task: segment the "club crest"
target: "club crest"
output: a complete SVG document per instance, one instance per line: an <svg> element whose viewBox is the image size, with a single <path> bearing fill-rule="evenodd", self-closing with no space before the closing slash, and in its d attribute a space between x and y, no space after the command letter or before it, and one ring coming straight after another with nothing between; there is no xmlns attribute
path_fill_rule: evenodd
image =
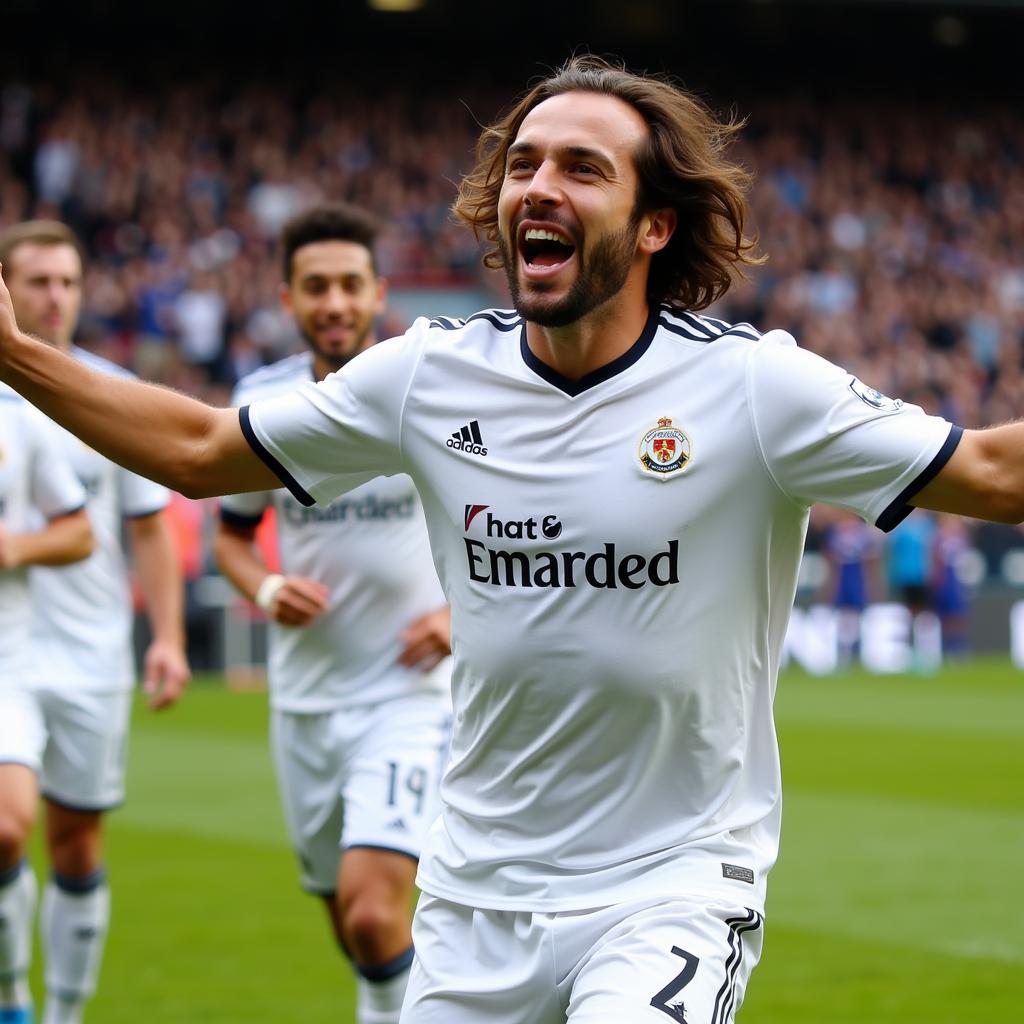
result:
<svg viewBox="0 0 1024 1024"><path fill-rule="evenodd" d="M877 390L865 384L857 378L851 376L849 383L850 390L867 405L877 410L894 412L899 411L904 404L902 400L889 398Z"/></svg>
<svg viewBox="0 0 1024 1024"><path fill-rule="evenodd" d="M672 425L672 419L668 417L660 417L656 427L648 431L640 441L638 456L642 468L663 480L682 472L689 465L692 456L691 441L684 431Z"/></svg>

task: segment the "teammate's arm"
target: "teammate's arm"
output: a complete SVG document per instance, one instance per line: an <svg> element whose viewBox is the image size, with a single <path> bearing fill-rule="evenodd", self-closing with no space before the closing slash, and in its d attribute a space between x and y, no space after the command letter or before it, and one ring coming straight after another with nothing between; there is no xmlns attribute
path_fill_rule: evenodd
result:
<svg viewBox="0 0 1024 1024"><path fill-rule="evenodd" d="M0 278L0 377L51 418L112 460L147 477L167 485L191 498L279 487L281 482L246 443L235 409L215 409L164 387L113 377L92 370L50 346L25 335L18 329L8 289Z"/></svg>
<svg viewBox="0 0 1024 1024"><path fill-rule="evenodd" d="M940 472L909 501L918 507L992 521L1015 524L1024 521L1024 421L981 430L965 430L955 451Z"/></svg>
<svg viewBox="0 0 1024 1024"><path fill-rule="evenodd" d="M255 544L255 529L222 522L218 524L214 542L214 556L219 569L241 594L261 607L270 618L282 625L306 626L320 616L327 607L329 592L325 585L309 578L295 575L282 576L271 574Z"/></svg>
<svg viewBox="0 0 1024 1024"><path fill-rule="evenodd" d="M67 514L53 517L46 526L37 531L19 533L9 532L0 523L0 569L8 570L24 566L61 566L80 561L93 553L94 539L87 513L83 509Z"/></svg>
<svg viewBox="0 0 1024 1024"><path fill-rule="evenodd" d="M152 635L152 640L144 657L143 684L144 691L149 697L149 707L155 710L170 706L180 698L191 675L186 656L183 605L183 585L181 569L165 513L158 512L150 515L135 517L129 520L129 532L136 570Z"/></svg>

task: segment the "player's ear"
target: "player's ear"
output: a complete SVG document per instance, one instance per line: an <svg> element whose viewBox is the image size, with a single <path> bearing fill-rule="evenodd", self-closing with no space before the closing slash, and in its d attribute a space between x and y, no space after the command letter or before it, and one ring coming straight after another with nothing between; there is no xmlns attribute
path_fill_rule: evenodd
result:
<svg viewBox="0 0 1024 1024"><path fill-rule="evenodd" d="M640 251L649 254L654 254L664 248L670 240L675 230L677 223L677 215L675 209L668 207L645 214L641 220L638 244Z"/></svg>
<svg viewBox="0 0 1024 1024"><path fill-rule="evenodd" d="M279 287L279 300L282 307L288 314L293 314L293 306L290 285L286 282L282 282Z"/></svg>
<svg viewBox="0 0 1024 1024"><path fill-rule="evenodd" d="M383 313L386 305L388 290L388 283L386 279L379 276L376 280L376 289L377 293L376 300L376 310L377 314Z"/></svg>

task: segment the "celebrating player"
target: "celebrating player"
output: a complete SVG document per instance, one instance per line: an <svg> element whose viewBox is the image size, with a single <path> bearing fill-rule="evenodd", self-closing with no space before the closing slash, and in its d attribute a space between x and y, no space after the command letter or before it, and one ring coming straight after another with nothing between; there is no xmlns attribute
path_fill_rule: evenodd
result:
<svg viewBox="0 0 1024 1024"><path fill-rule="evenodd" d="M505 268L517 309L419 321L402 337L372 347L327 379L230 414L133 381L105 390L18 331L10 313L0 321L0 375L48 413L115 458L193 494L266 489L282 482L303 505L326 504L379 474L409 473L423 501L434 558L453 615L454 740L442 787L443 811L424 844L417 881L424 892L413 928L417 953L401 1018L410 1024L605 1024L609 1021L728 1021L735 1015L760 950L766 877L777 853L781 803L772 696L811 503L835 503L888 530L915 505L1004 521L1024 519L1024 424L969 431L880 394L830 363L797 348L789 334L727 323L699 313L727 290L734 270L756 258L744 233L746 177L723 152L735 126L720 123L697 101L670 83L579 56L534 88L482 136L477 168L463 181L456 211L494 246L487 261Z"/></svg>
<svg viewBox="0 0 1024 1024"><path fill-rule="evenodd" d="M215 548L219 567L241 592L265 609L272 620L269 660L273 749L286 820L301 864L303 887L325 898L337 939L358 970L358 1024L396 1024L413 957L410 924L416 865L424 832L437 812L436 794L450 717L450 617L431 561L421 503L408 475L367 483L324 509L308 509L284 488L225 498ZM294 318L309 349L253 373L238 383L235 405L286 394L308 381L321 380L376 342L374 327L385 301L385 282L378 277L374 254L376 224L361 210L340 204L317 206L286 224L282 236L283 270L282 303ZM254 545L255 531L268 507L275 510L283 575L270 573Z"/></svg>
<svg viewBox="0 0 1024 1024"><path fill-rule="evenodd" d="M183 590L176 552L162 511L168 500L167 489L117 465L60 429L61 448L88 493L88 512L96 537L96 552L80 565L32 571L32 689L35 721L30 752L15 752L37 774L46 809L46 844L53 871L44 889L41 918L47 997L42 1024L78 1024L85 1000L95 991L110 915L110 895L103 866L102 814L123 800L126 744L134 671L131 643L133 608L121 542L122 520L126 518L137 572L154 636L145 656L145 686L152 708L162 708L176 701L189 676L184 650ZM106 390L113 374L126 379L125 371L71 345L81 303L82 263L77 239L64 224L36 220L17 225L0 237L0 260L19 326L69 357L70 374L98 373L96 388ZM7 922L11 934L30 948L33 906L28 900ZM24 842L34 815L19 815L19 843ZM118 411L112 412L111 424L119 423Z"/></svg>
<svg viewBox="0 0 1024 1024"><path fill-rule="evenodd" d="M35 816L38 799L36 776L40 746L45 729L35 692L26 682L33 659L29 642L30 608L28 569L32 566L69 564L90 556L94 541L85 507L86 494L62 453L57 428L8 388L0 386L0 889L0 1020L9 1024L28 1024L32 1018L28 976L32 931L18 925L32 913L37 894L35 875L24 861L25 837Z"/></svg>

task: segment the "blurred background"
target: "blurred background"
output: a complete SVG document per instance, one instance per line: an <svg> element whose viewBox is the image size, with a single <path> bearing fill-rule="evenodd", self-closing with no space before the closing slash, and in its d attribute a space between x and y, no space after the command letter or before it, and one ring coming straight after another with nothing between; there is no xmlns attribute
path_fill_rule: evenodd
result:
<svg viewBox="0 0 1024 1024"><path fill-rule="evenodd" d="M0 226L28 217L59 217L76 228L89 252L80 343L150 378L224 404L236 378L299 344L278 303L277 229L288 215L321 198L345 198L371 207L387 224L379 255L392 292L381 336L399 332L418 314L459 314L508 302L502 279L481 271L475 241L448 218L456 180L471 161L476 134L531 83L574 52L591 51L674 76L717 110L747 119L736 156L756 174L752 210L769 261L714 310L720 316L787 331L880 390L973 427L1024 413L1024 76L1021 72L1024 3L914 0L646 0L494 4L481 0L293 0L271 3L4 0L0 6ZM766 954L740 1018L750 1024L942 1024L1019 1019L1024 998L1024 937L1016 881L1024 850L1024 533L916 512L890 537L851 518L816 508L776 706L786 780L784 848L771 885ZM243 690L262 681L263 622L213 571L208 545L216 503L176 500L173 510L189 586L190 656L206 677L170 716L135 711L128 805L112 819L110 868L117 879L114 928L91 1023L252 1024L350 1019L354 991L312 902L299 900L266 750L266 697Z"/></svg>
<svg viewBox="0 0 1024 1024"><path fill-rule="evenodd" d="M671 74L717 109L747 119L736 156L756 173L752 214L769 260L713 311L766 329L779 327L884 392L973 427L1018 417L1024 410L1024 122L1019 54L1024 3L851 0L655 0L492 4L462 0L387 0L230 4L206 0L131 5L117 0L5 0L0 48L0 226L28 217L58 217L75 227L89 252L80 343L140 373L223 405L236 378L300 345L278 302L277 231L290 214L324 197L365 204L386 223L379 256L392 296L381 337L400 332L420 313L457 315L508 302L502 278L481 269L476 242L448 216L455 182L470 162L478 126L495 118L534 78L582 49L620 57L630 66ZM1013 625L1024 582L1024 536L1015 528L941 523L919 512L891 539L821 510L815 512L798 604L834 606L837 659L844 659L843 621L869 604L893 601L940 617L944 640L928 625L918 646L1005 652L1024 645ZM207 540L214 504L180 501L178 512L192 599L193 655L200 666L260 660L247 631L231 633L224 616L247 616L212 573Z"/></svg>

